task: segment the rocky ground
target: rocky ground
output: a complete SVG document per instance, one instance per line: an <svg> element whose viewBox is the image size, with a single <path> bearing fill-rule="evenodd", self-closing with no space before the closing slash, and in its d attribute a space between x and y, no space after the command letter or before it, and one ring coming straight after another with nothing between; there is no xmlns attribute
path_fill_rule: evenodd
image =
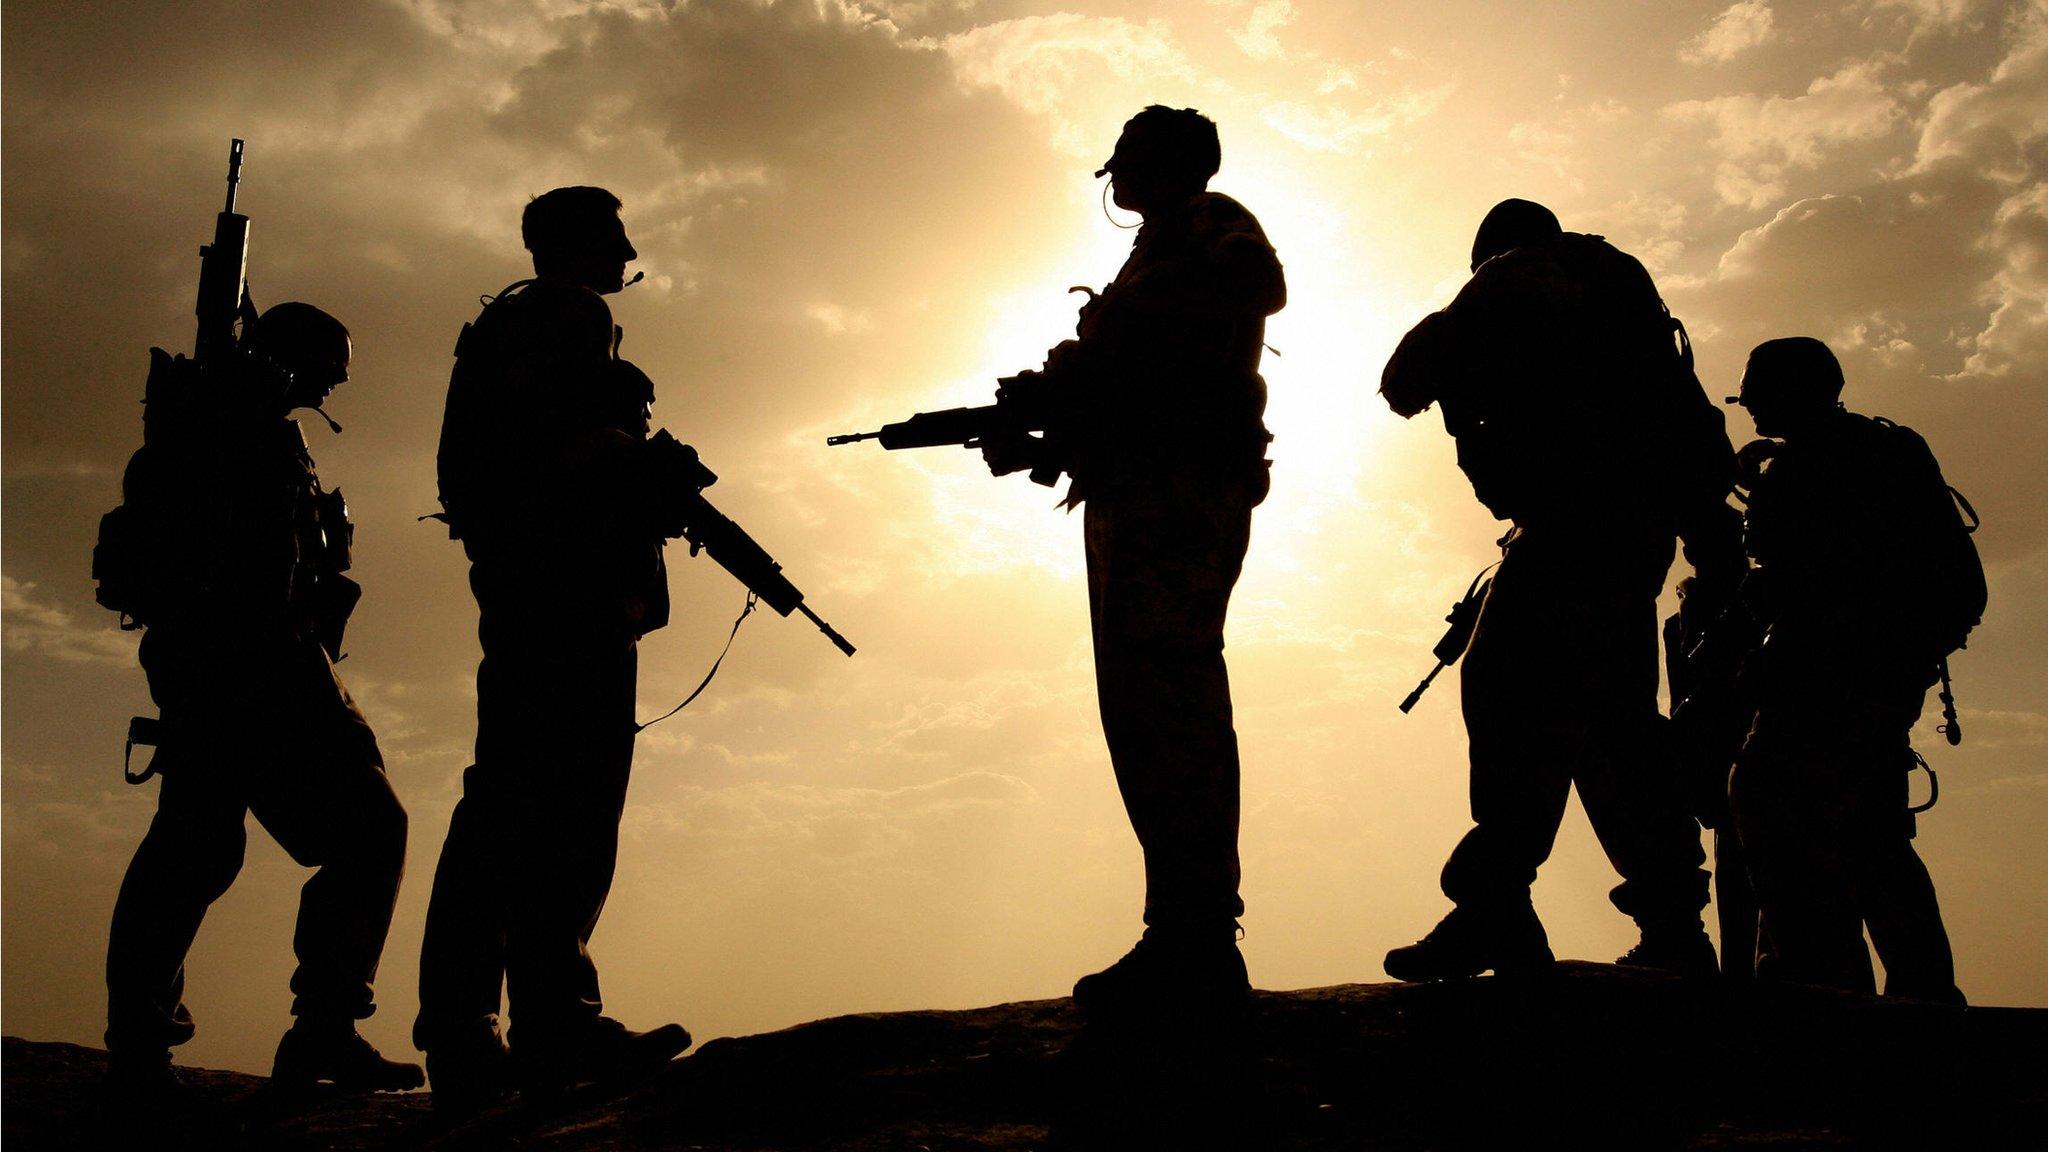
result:
<svg viewBox="0 0 2048 1152"><path fill-rule="evenodd" d="M1946 1008L1801 990L1736 998L1663 976L1574 962L1541 981L1354 985L1261 995L1240 1028L1189 1019L1169 1028L1114 1030L1088 1026L1066 999L969 1010L841 1016L766 1035L713 1041L630 1091L539 1106L517 1103L455 1127L436 1120L427 1094L280 1100L255 1076L180 1068L190 1099L174 1114L134 1115L100 1092L104 1053L72 1045L5 1040L0 1136L8 1152L102 1148L699 1150L814 1149L884 1150L1205 1148L1288 1149L1620 1148L1637 1149L2048 1148L2048 1009Z"/></svg>

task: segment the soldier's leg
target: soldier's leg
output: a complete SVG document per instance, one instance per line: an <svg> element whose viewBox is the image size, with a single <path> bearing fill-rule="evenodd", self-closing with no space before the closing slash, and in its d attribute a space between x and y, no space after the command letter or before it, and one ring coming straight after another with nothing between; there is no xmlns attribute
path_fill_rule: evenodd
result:
<svg viewBox="0 0 2048 1152"><path fill-rule="evenodd" d="M408 819L388 780L373 732L317 647L310 645L295 654L295 708L279 716L272 734L287 763L250 773L250 810L295 861L316 871L303 887L294 944L299 964L291 980L296 1017L352 1022L374 1013L374 983L403 872Z"/></svg>
<svg viewBox="0 0 2048 1152"><path fill-rule="evenodd" d="M1843 821L1841 765L1819 743L1768 705L1762 710L1731 781L1731 806L1769 946L1759 958L1757 978L1828 986L1868 993L1875 987L1847 863L1848 833Z"/></svg>
<svg viewBox="0 0 2048 1152"><path fill-rule="evenodd" d="M505 853L507 986L517 1047L556 1046L595 1024L603 1012L598 974L587 947L614 880L618 834L632 758L637 655L633 639L622 633L608 637L587 632L558 632L490 648L480 680L479 766L507 772ZM482 713L485 692L492 693L491 712Z"/></svg>
<svg viewBox="0 0 2048 1152"><path fill-rule="evenodd" d="M192 1037L194 1023L182 1000L184 961L209 905L229 889L242 864L246 840L242 799L234 790L232 775L198 755L199 749L173 747L159 752L160 786L158 810L126 873L113 912L106 967L109 1022L105 1039L110 1053L149 1059Z"/></svg>
<svg viewBox="0 0 2048 1152"><path fill-rule="evenodd" d="M1502 565L1480 615L1461 677L1461 698L1470 751L1470 806L1474 826L1454 849L1442 872L1442 890L1453 902L1482 915L1527 915L1530 886L1551 850L1566 805L1579 738L1576 717L1552 704L1559 673L1552 615L1557 611L1513 554Z"/></svg>
<svg viewBox="0 0 2048 1152"><path fill-rule="evenodd" d="M1250 502L1238 491L1187 483L1161 499L1090 502L1085 523L1099 705L1118 785L1144 855L1147 887L1145 921L1150 927L1233 934L1240 913L1238 845L1240 764L1222 644L1228 599L1242 566L1249 536Z"/></svg>
<svg viewBox="0 0 2048 1152"><path fill-rule="evenodd" d="M1713 834L1713 888L1720 933L1721 972L1732 984L1745 985L1754 980L1762 940L1755 894L1750 883L1747 860L1732 826L1732 816L1726 816L1731 824L1718 827Z"/></svg>
<svg viewBox="0 0 2048 1152"><path fill-rule="evenodd" d="M1955 982L1953 954L1931 877L1913 846L1914 816L1908 810L1907 773L1886 768L1911 762L1902 747L1878 751L1855 799L1850 857L1858 905L1865 918L1873 946L1885 968L1884 994L1962 1005L1964 999Z"/></svg>
<svg viewBox="0 0 2048 1152"><path fill-rule="evenodd" d="M1590 823L1622 882L1611 894L1615 906L1638 922L1653 944L1662 939L1698 942L1709 883L1699 825L1687 808L1678 759L1665 719L1656 708L1658 654L1654 598L1615 594L1586 598L1580 650L1584 713L1588 720L1583 751L1573 776Z"/></svg>
<svg viewBox="0 0 2048 1152"><path fill-rule="evenodd" d="M501 844L508 818L502 786L497 786L480 764L464 771L463 795L455 807L435 871L422 942L419 985L420 1011L412 1033L416 1046L427 1052L468 1051L479 1060L493 1060L498 1049L505 974L506 897Z"/></svg>

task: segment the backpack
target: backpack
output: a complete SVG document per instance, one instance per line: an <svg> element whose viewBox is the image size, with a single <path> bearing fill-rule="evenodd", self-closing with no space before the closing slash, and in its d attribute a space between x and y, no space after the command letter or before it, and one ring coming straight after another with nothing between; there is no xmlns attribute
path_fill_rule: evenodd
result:
<svg viewBox="0 0 2048 1152"><path fill-rule="evenodd" d="M1921 577L1924 600L1922 622L1939 658L1966 647L1968 634L1980 624L1989 599L1983 566L1973 538L1982 521L1966 497L1946 481L1924 440L1911 429L1879 416L1872 418L1888 448L1900 458L1900 476L1917 489L1904 494L1913 512L1905 528L1914 535L1908 543L1924 560Z"/></svg>

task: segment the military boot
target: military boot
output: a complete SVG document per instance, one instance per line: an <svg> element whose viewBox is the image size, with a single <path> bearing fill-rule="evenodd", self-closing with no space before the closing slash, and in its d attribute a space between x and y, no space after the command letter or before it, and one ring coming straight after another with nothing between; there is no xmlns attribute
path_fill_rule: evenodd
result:
<svg viewBox="0 0 2048 1152"><path fill-rule="evenodd" d="M495 1027L479 1030L459 1042L442 1044L428 1050L426 1056L426 1070L431 1088L432 1103L437 1115L451 1117L472 1115L509 1099L515 1088L510 1051Z"/></svg>
<svg viewBox="0 0 2048 1152"><path fill-rule="evenodd" d="M521 1093L534 1097L556 1095L582 1085L621 1086L656 1074L692 1045L691 1035L679 1024L668 1024L646 1031L634 1031L610 1017L599 1017L567 1035L535 1041L515 1031L514 1053Z"/></svg>
<svg viewBox="0 0 2048 1152"><path fill-rule="evenodd" d="M1713 979L1719 975L1719 962L1712 944L1699 921L1695 919L1691 924L1643 925L1640 942L1616 960L1620 966L1662 970L1690 979Z"/></svg>
<svg viewBox="0 0 2048 1152"><path fill-rule="evenodd" d="M1533 974L1548 970L1555 961L1542 924L1527 902L1483 910L1467 905L1458 905L1417 943L1390 950L1384 960L1385 973L1402 981L1438 981L1475 976L1489 970L1504 976Z"/></svg>
<svg viewBox="0 0 2048 1152"><path fill-rule="evenodd" d="M307 1088L322 1084L349 1091L400 1091L420 1088L426 1081L421 1065L384 1058L374 1045L358 1033L351 1019L323 1020L301 1017L281 1040L273 1063L272 1082L284 1088Z"/></svg>
<svg viewBox="0 0 2048 1152"><path fill-rule="evenodd" d="M1250 989L1245 963L1235 943L1235 923L1205 931L1148 928L1136 945L1121 959L1104 970L1081 977L1072 991L1077 1005L1094 1016L1188 1012L1240 1011L1248 998Z"/></svg>
<svg viewBox="0 0 2048 1152"><path fill-rule="evenodd" d="M124 1103L140 1103L177 1096L182 1087L172 1070L169 1049L153 1048L140 1051L126 1050L110 1050L104 1083L109 1095Z"/></svg>

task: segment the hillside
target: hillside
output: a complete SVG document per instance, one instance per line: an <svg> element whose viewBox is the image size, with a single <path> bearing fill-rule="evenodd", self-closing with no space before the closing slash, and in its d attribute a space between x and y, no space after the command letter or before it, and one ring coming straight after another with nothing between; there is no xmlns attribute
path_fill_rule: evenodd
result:
<svg viewBox="0 0 2048 1152"><path fill-rule="evenodd" d="M1453 985L1372 984L1261 994L1241 1031L1188 1022L1171 1034L1119 1034L1088 1028L1068 1000L1016 1003L974 1010L848 1015L769 1034L711 1041L655 1079L620 1095L538 1108L516 1104L452 1130L435 1122L426 1095L274 1100L259 1077L181 1068L192 1101L185 1116L125 1117L106 1107L97 1085L105 1054L89 1048L6 1039L4 1053L4 1141L8 1152L124 1146L307 1149L705 1149L1060 1149L1105 1148L1410 1149L1554 1146L1646 1149L2039 1148L2048 1142L2048 1009L1953 1009L1800 990L1737 999L1665 977L1602 965L1569 962L1544 981L1482 979Z"/></svg>

